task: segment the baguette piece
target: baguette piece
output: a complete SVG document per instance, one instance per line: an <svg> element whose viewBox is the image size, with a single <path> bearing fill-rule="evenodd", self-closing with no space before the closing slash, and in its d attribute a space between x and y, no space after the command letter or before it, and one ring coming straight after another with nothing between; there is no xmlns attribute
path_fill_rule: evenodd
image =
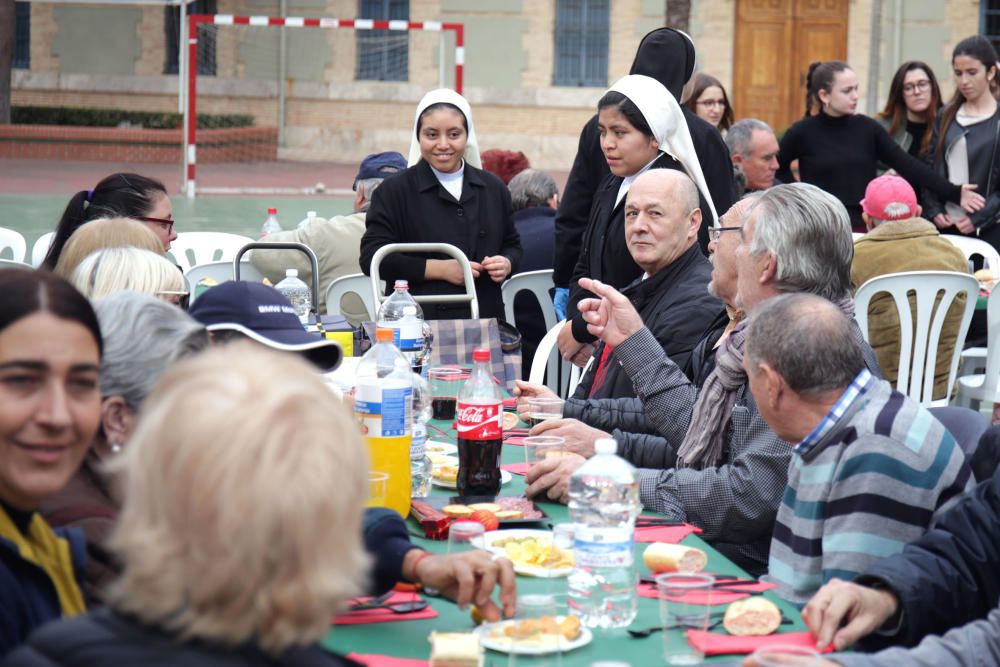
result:
<svg viewBox="0 0 1000 667"><path fill-rule="evenodd" d="M657 573L668 572L700 572L707 566L707 557L704 551L691 547L675 544L660 542L653 542L645 549L643 555L643 560L647 567Z"/></svg>
<svg viewBox="0 0 1000 667"><path fill-rule="evenodd" d="M429 640L432 646L430 660L430 667L483 667L484 655L478 635L470 633L435 632L431 633Z"/></svg>
<svg viewBox="0 0 1000 667"><path fill-rule="evenodd" d="M772 634L781 625L782 615L778 607L772 602L761 596L756 596L734 602L729 605L725 613L723 623L726 630L732 635L753 635L757 636Z"/></svg>

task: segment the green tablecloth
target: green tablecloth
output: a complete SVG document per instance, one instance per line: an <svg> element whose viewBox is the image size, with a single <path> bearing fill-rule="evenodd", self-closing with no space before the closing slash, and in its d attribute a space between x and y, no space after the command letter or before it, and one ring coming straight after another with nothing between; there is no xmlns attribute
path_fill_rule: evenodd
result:
<svg viewBox="0 0 1000 667"><path fill-rule="evenodd" d="M383 654L400 657L428 659L430 648L427 639L432 630L465 632L474 629L468 610L462 612L452 602L430 597L432 607L440 614L435 619L332 627L324 641L325 646L340 653ZM623 629L614 631L594 630L594 641L563 656L562 664L566 667L585 666L597 660L623 660L636 667L663 664L663 643L659 633L643 639L633 639ZM745 576L745 572L694 534L682 543L704 550L708 556L708 572ZM518 576L517 581L518 592L566 593L566 579L540 579ZM660 624L659 607L656 599L640 597L637 617L631 626L635 628L644 628ZM768 592L764 595L777 603L786 617L795 619L794 625L782 625L781 632L800 631L805 629L797 609ZM569 518L566 506L556 503L539 503L554 523L567 522ZM524 478L514 474L514 479L502 488L501 495L522 495L525 488ZM524 461L524 451L521 446L505 446L502 458L505 463ZM444 552L447 543L413 537L414 542L433 552ZM507 663L507 655L488 651L485 664L489 667L504 667ZM450 441L454 441L454 432L446 422L432 422L431 440L443 440L439 431L436 438L434 431L446 429ZM642 550L648 545L640 543L636 545L639 571L645 573L646 569L641 560ZM450 495L454 492L434 488L431 495ZM724 656L706 661L732 661L734 656ZM519 655L518 665L531 663ZM414 522L410 521L413 530L420 531Z"/></svg>

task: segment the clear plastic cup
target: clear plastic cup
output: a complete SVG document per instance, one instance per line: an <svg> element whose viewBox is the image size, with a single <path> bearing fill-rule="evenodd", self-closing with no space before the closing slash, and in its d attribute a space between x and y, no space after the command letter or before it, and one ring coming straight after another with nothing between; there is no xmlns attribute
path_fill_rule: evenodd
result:
<svg viewBox="0 0 1000 667"><path fill-rule="evenodd" d="M526 437L523 441L523 446L525 453L525 460L529 467L533 464L551 458L557 458L562 456L565 452L565 439L558 436L553 436L542 435Z"/></svg>
<svg viewBox="0 0 1000 667"><path fill-rule="evenodd" d="M431 388L432 402L432 418L438 420L454 420L456 415L457 397L464 380L468 375L468 370L457 366L436 366L428 369L428 380Z"/></svg>
<svg viewBox="0 0 1000 667"><path fill-rule="evenodd" d="M482 538L486 531L484 526L480 523L472 521L454 521L451 525L449 529L447 552L450 554L477 549L482 547Z"/></svg>
<svg viewBox="0 0 1000 667"><path fill-rule="evenodd" d="M659 597L665 662L670 665L685 665L700 664L704 658L704 654L687 641L687 629L706 631L711 607L710 598L714 583L714 577L708 575L669 573L656 576Z"/></svg>
<svg viewBox="0 0 1000 667"><path fill-rule="evenodd" d="M559 633L533 633L526 632L513 635L508 663L508 667L529 665L533 667L562 667L562 656L566 640ZM544 622L554 626L565 613L565 596L549 594L524 594L517 596L514 623L535 623L540 628Z"/></svg>
<svg viewBox="0 0 1000 667"><path fill-rule="evenodd" d="M522 419L530 428L544 421L558 419L562 418L565 401L561 398L550 396L537 396L527 398L527 412L522 415Z"/></svg>
<svg viewBox="0 0 1000 667"><path fill-rule="evenodd" d="M389 473L378 471L369 471L369 496L367 506L372 507L384 507L388 488Z"/></svg>

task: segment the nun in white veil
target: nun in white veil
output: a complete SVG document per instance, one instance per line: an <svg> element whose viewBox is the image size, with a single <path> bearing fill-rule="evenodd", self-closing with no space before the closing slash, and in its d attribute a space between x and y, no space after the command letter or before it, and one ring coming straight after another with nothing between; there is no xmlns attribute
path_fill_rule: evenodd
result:
<svg viewBox="0 0 1000 667"><path fill-rule="evenodd" d="M643 75L628 75L618 80L598 102L598 125L601 137L601 146L611 173L602 183L595 194L581 252L570 283L570 296L566 314L568 323L560 332L558 344L563 357L582 367L589 358L595 338L588 330L576 307L580 300L592 295L579 287L578 280L582 277L597 279L620 290L642 275L642 271L631 257L624 235L624 211L626 195L632 183L639 175L652 168L668 168L685 172L697 185L704 219L708 221L718 218L682 111L673 95L657 80Z"/></svg>
<svg viewBox="0 0 1000 667"><path fill-rule="evenodd" d="M416 108L407 170L386 180L374 192L366 218L366 230L361 242L360 269L370 275L372 258L378 249L389 243L448 243L457 247L466 255L473 274L480 317L503 319L504 309L499 285L516 270L522 253L515 225L509 192L500 179L482 170L479 149L469 103L459 94L446 88L427 92ZM407 280L413 295L456 295L464 292L463 272L459 262L442 254L397 253L384 257L379 273L386 281L388 294L396 280ZM425 319L454 319L471 317L468 303L452 302L423 305Z"/></svg>

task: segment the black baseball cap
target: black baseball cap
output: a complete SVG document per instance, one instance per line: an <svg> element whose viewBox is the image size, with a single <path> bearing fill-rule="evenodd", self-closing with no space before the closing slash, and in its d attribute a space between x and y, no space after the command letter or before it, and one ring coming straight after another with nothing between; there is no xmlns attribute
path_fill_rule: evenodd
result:
<svg viewBox="0 0 1000 667"><path fill-rule="evenodd" d="M205 326L209 332L222 331L234 331L272 349L300 353L325 372L334 370L340 363L343 353L338 343L317 333L309 332L304 329L291 303L277 290L262 283L246 281L227 281L209 289L195 300L188 312L195 319Z"/></svg>
<svg viewBox="0 0 1000 667"><path fill-rule="evenodd" d="M407 168L407 160L399 153L394 151L371 154L364 158L360 166L359 171L354 181L354 189L356 189L358 181L375 178L386 178Z"/></svg>

